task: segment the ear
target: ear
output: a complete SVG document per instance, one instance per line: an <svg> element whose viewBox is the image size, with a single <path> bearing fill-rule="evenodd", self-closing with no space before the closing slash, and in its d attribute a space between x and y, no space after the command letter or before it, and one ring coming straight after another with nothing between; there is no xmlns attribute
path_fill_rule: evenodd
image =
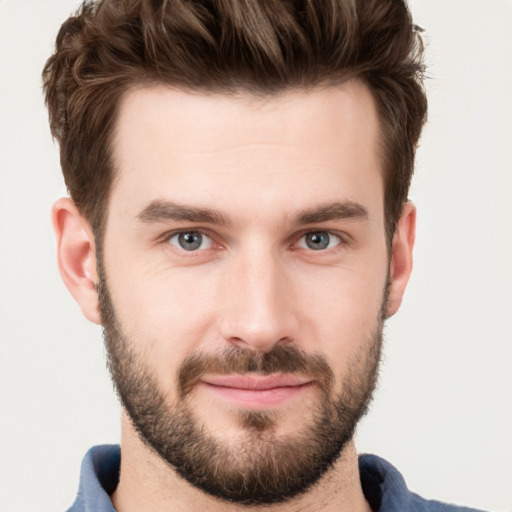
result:
<svg viewBox="0 0 512 512"><path fill-rule="evenodd" d="M79 212L72 200L68 198L61 198L52 207L52 221L57 240L58 263L61 276L66 286L79 305L86 318L96 324L100 324L100 317L98 305L98 298L96 290L97 279L94 236L89 224Z"/></svg>
<svg viewBox="0 0 512 512"><path fill-rule="evenodd" d="M411 202L407 202L404 207L396 228L392 244L392 251L390 265L390 285L386 317L394 315L398 310L401 304L402 298L412 270L413 262L412 253L415 239L416 217L416 208Z"/></svg>

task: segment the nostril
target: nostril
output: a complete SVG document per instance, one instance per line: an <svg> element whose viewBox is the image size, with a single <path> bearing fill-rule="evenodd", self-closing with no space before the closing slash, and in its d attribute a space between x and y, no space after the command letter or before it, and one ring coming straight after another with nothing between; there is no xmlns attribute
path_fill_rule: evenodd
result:
<svg viewBox="0 0 512 512"><path fill-rule="evenodd" d="M234 347L255 352L262 353L269 352L277 345L285 346L293 342L293 338L289 336L284 336L277 339L273 338L253 337L249 337L245 338L237 336L233 336L227 339L227 340L230 345Z"/></svg>

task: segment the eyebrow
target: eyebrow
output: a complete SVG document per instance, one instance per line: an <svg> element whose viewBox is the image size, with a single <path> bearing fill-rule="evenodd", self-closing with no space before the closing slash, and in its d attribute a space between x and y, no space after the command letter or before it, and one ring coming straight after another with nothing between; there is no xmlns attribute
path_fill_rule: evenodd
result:
<svg viewBox="0 0 512 512"><path fill-rule="evenodd" d="M368 210L361 204L351 201L344 201L342 202L334 202L308 209L298 213L294 219L294 223L298 225L324 222L334 220L357 219L366 220L369 215Z"/></svg>
<svg viewBox="0 0 512 512"><path fill-rule="evenodd" d="M168 201L156 200L149 203L136 217L142 222L147 223L161 222L171 220L213 224L220 225L226 225L230 224L226 216L217 210L198 207L191 207Z"/></svg>
<svg viewBox="0 0 512 512"><path fill-rule="evenodd" d="M160 200L156 200L151 202L137 215L137 219L144 223L151 223L162 222L170 220L200 223L207 223L217 225L227 226L231 224L227 217L218 210L206 208L188 206L169 201ZM298 225L310 224L330 221L333 220L360 219L364 220L368 218L368 210L361 204L351 201L329 203L304 210L295 215L293 219L293 224Z"/></svg>

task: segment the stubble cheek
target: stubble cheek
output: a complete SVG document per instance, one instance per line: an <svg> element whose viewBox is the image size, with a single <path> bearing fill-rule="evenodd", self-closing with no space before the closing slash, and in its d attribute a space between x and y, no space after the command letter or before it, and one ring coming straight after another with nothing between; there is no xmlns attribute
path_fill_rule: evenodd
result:
<svg viewBox="0 0 512 512"><path fill-rule="evenodd" d="M177 397L178 387L177 379L180 365L191 353L212 351L219 337L215 335L215 318L208 303L209 299L200 294L193 291L186 293L169 293L170 289L164 286L160 288L159 298L155 300L154 288L146 297L143 293L139 298L138 303L126 320L126 325L129 330L127 337L139 347L135 349L140 353L158 382L161 392L173 398Z"/></svg>

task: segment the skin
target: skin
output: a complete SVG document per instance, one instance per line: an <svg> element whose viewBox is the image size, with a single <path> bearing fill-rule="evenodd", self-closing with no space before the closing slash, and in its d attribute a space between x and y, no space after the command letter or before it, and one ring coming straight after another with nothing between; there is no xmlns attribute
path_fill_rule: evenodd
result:
<svg viewBox="0 0 512 512"><path fill-rule="evenodd" d="M277 344L295 344L300 350L324 354L335 375L337 392L363 341L375 330L388 274L391 280L386 315L397 312L411 271L416 212L412 204L405 204L389 255L386 248L381 160L378 149L379 125L373 100L366 87L357 81L330 88L288 92L265 100L247 96L232 97L188 93L159 86L133 90L123 97L115 142L117 176L110 194L104 244L104 265L115 309L126 336L138 341L137 352L144 356L170 401L177 399L176 370L182 360L192 352L214 353L233 346L265 352ZM118 511L153 510L243 510L242 506L222 503L190 486L143 444L124 414L122 425L121 481L112 499ZM89 321L100 323L95 285L97 281L94 237L89 225L69 199L60 199L53 208L53 219L58 241L59 265L63 279ZM351 441L334 467L303 497L286 503L263 507L267 510L369 511L360 487L355 446ZM199 385L190 401L194 413L219 440L237 447L243 430L236 418L237 405ZM292 437L299 426L310 420L310 406L318 393L313 385L271 407L278 412L277 434ZM174 219L169 213L169 204L217 211L223 218L195 221ZM177 244L176 230L202 231L207 236L204 247L188 253ZM331 219L297 218L332 204L358 207L359 215L337 215ZM309 230L331 233L331 245L325 250L311 250L303 237Z"/></svg>

